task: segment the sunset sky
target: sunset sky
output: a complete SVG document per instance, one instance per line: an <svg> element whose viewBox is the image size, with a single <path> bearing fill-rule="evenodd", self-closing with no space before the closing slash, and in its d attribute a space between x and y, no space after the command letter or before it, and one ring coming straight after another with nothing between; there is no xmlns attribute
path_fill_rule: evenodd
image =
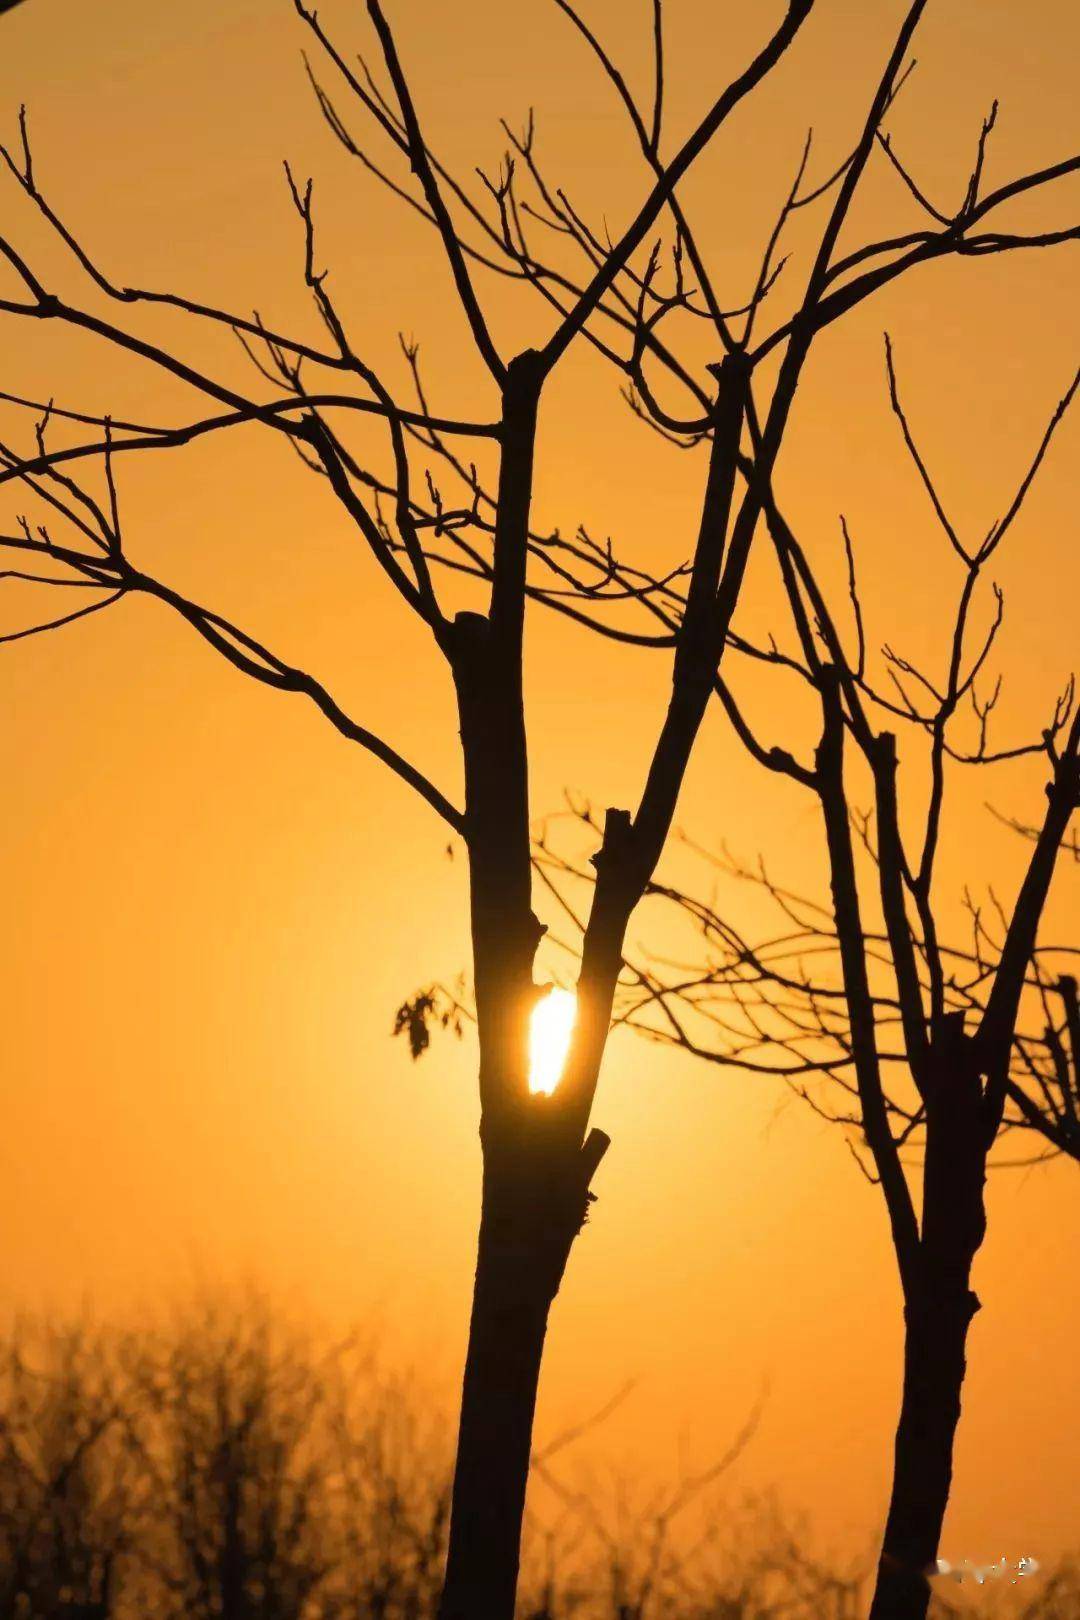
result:
<svg viewBox="0 0 1080 1620"><path fill-rule="evenodd" d="M3 961L0 1305L141 1313L196 1286L254 1278L318 1322L363 1321L449 1392L463 1355L478 1203L477 1103L472 1043L441 1039L418 1066L389 1031L405 994L468 966L465 858L428 807L303 703L244 682L162 606L139 599L53 634L1 647ZM733 1477L733 1490L773 1487L838 1548L868 1547L886 1502L901 1347L901 1306L883 1206L834 1131L777 1085L704 1068L620 1034L612 1040L593 1118L614 1140L595 1184L600 1196L553 1311L537 1427L539 1442L634 1380L634 1393L582 1449L601 1468L659 1480L720 1455L764 1391L761 1425ZM118 283L176 290L317 338L281 159L315 176L320 258L364 355L405 392L397 332L417 338L434 407L489 420L496 404L426 229L340 150L319 116L300 61L309 37L286 0L146 6L131 0L31 0L0 19L0 137L10 144L26 102L39 182L65 220ZM1076 246L922 269L826 336L815 350L777 475L784 502L827 578L841 578L840 511L859 545L869 640L936 661L958 575L901 446L883 383L882 330L891 331L909 409L957 519L983 532L1007 502L1080 355ZM322 677L344 704L461 800L453 689L434 647L384 583L328 492L279 440L254 427L156 457L127 457L119 487L130 551ZM954 1491L943 1547L947 1556L1051 1558L1078 1542L1080 1382L1076 1377L1080 1166L1068 1163L993 1175ZM649 184L611 90L548 0L395 0L389 9L431 140L466 176L502 155L501 115L517 126L534 105L543 158L586 213L618 232ZM1080 17L1073 0L932 0L890 128L931 197L958 207L983 114L1001 100L989 174L998 181L1074 150ZM895 0L823 0L793 51L694 175L686 195L725 298L742 303L811 124L818 179L837 166L859 128L903 9ZM544 398L537 519L614 538L626 558L668 570L692 550L704 459L666 447L626 411L613 373L585 351L571 356ZM634 804L670 682L667 655L603 642L538 608L530 611L527 699L538 819L573 789L598 805ZM1039 731L1076 657L1078 416L1067 421L995 572L1006 592L1001 733ZM780 880L825 895L816 804L747 760L718 713L708 720L677 819L697 841L768 859ZM94 412L176 423L204 413L190 393L83 336L0 317L1 389ZM943 849L942 909L960 925L962 885L1013 895L1025 847L986 810L1037 817L1045 766L1022 764L957 787ZM776 22L781 5L669 0L668 142L675 143ZM92 293L6 175L0 176L4 230L47 279L95 309ZM592 0L585 10L634 83L645 84L650 7ZM231 338L137 311L130 323L240 383L249 369ZM481 283L504 353L550 334L552 314L526 291ZM851 224L853 239L911 229L912 202L880 158ZM330 0L319 13L344 48L375 54L363 6ZM1075 222L1080 190L1073 180L1012 216L1025 225ZM1074 942L1080 867L1064 863L1046 931ZM0 630L56 612L49 595L4 582ZM770 740L806 750L813 740L780 704L750 699ZM747 623L768 624L774 589L762 564L751 570ZM30 424L7 412L1 436L24 444ZM26 503L2 490L4 525Z"/></svg>

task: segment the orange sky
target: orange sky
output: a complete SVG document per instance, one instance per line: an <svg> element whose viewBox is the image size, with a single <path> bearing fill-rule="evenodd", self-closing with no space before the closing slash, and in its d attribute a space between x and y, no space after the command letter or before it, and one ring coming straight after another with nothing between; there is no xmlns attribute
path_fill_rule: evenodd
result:
<svg viewBox="0 0 1080 1620"><path fill-rule="evenodd" d="M4 1302L131 1306L182 1290L195 1276L257 1275L324 1318L373 1317L450 1385L463 1348L479 1170L471 1051L444 1043L418 1068L388 1036L394 1007L409 989L466 964L464 871L431 812L302 704L247 684L152 602L131 602L60 634L2 648L0 852L4 892L0 1179ZM656 1474L711 1460L769 1385L762 1428L737 1473L740 1487L774 1484L837 1543L861 1546L876 1530L886 1493L901 1321L883 1207L852 1167L840 1136L768 1085L727 1079L617 1037L594 1114L615 1141L554 1314L537 1428L541 1438L636 1378L636 1393L592 1444L612 1464ZM128 0L32 0L0 20L0 123L10 139L19 101L29 103L38 174L52 200L118 281L182 290L315 336L279 159L317 176L324 259L366 355L398 382L397 330L421 337L433 402L454 414L492 415L492 402L425 232L348 163L318 119L298 60L303 31L286 0L146 8ZM957 514L984 527L1000 511L1077 359L1075 250L923 270L825 339L815 353L779 472L782 495L816 555L836 558L841 508L860 542L871 639L932 653L949 566L897 443L882 384L881 329L892 331L912 413ZM131 551L320 672L348 707L459 796L450 682L418 628L388 596L337 509L282 445L246 429L223 442L125 466L121 490ZM1080 1177L1071 1165L994 1177L946 1554L1049 1558L1076 1539L1080 1438L1075 1260L1080 1232ZM611 98L551 5L397 0L391 11L430 132L461 166L497 162L501 113L518 122L533 103L552 170L592 214L625 221L647 185ZM1073 148L1080 19L1071 0L935 0L893 128L930 193L956 206L981 114L1002 98L992 178L1051 161ZM824 0L795 53L692 181L688 194L726 296L739 303L811 122L821 175L851 141L902 7ZM537 505L540 519L616 535L624 555L670 567L690 550L702 462L669 451L626 415L609 374L584 355L567 363L544 403ZM556 808L566 785L601 803L633 803L669 674L663 657L613 648L541 614L532 619L528 673L535 812ZM999 569L1009 606L1000 652L1012 678L1002 725L1045 712L1075 653L1077 425L1068 421ZM700 839L768 853L779 876L812 889L822 878L813 807L751 767L714 717L689 777L679 822ZM1 386L93 410L181 421L193 401L86 340L5 322ZM675 139L760 39L780 8L670 0L670 129ZM1008 893L1022 850L985 812L976 782L946 840L945 891L992 878ZM587 9L632 74L645 66L647 7L598 0ZM70 292L91 301L9 184L2 213L11 235ZM906 199L881 165L856 218L859 232L909 228ZM545 309L495 290L490 302L504 347L549 333ZM243 357L164 318L142 322L239 381ZM1038 771L1003 774L994 801L1017 814L1038 803ZM368 50L360 6L328 3L324 19ZM1058 191L1037 218L1075 220L1080 191ZM1076 873L1065 872L1054 909L1059 932L1075 911ZM41 604L8 595L0 608L6 628Z"/></svg>

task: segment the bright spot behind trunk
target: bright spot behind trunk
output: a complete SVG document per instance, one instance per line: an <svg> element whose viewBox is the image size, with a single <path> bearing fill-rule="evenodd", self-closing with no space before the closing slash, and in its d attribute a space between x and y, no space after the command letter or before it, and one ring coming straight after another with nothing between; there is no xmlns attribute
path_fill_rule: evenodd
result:
<svg viewBox="0 0 1080 1620"><path fill-rule="evenodd" d="M549 1095L553 1092L562 1074L571 1041L576 1012L576 995L566 990L554 988L536 1004L531 1016L530 1029L530 1063L529 1086L531 1092Z"/></svg>

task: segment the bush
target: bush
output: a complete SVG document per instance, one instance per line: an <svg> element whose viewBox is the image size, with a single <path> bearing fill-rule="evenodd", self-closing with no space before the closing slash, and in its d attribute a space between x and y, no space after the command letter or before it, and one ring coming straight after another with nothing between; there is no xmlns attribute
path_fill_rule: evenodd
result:
<svg viewBox="0 0 1080 1620"><path fill-rule="evenodd" d="M433 1615L438 1595L449 1508L449 1444L445 1429L357 1337L324 1350L281 1321L257 1298L238 1309L204 1303L170 1325L126 1331L19 1321L0 1342L0 1620L424 1620ZM864 1612L868 1567L839 1572L816 1561L771 1499L737 1508L709 1498L722 1467L630 1503L624 1493L569 1489L542 1459L536 1471L551 1512L534 1511L527 1530L520 1611L525 1620L857 1620ZM1080 1611L1080 1571L1071 1565L1017 1588L940 1588L933 1611L939 1620L960 1614L1027 1620L1075 1620Z"/></svg>

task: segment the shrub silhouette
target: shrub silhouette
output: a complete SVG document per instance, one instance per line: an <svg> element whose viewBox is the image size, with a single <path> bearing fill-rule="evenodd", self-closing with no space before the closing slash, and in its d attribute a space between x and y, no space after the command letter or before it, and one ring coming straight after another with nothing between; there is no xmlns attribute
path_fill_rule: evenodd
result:
<svg viewBox="0 0 1080 1620"><path fill-rule="evenodd" d="M256 1300L239 1306L205 1303L168 1324L123 1331L77 1322L19 1321L0 1338L0 1620L428 1620L437 1610L448 1522L451 1470L450 1430L401 1377L388 1372L360 1334L325 1349ZM555 1511L528 1524L518 1614L531 1620L861 1620L871 1559L846 1571L828 1568L807 1550L811 1542L769 1498L714 1512L706 1489L724 1466L676 1484L628 1491L570 1490L539 1454L535 1464ZM1074 1620L1080 1606L1080 1569L1068 1564L1017 1594L988 1588L956 1607L953 1588L942 1587L932 1612L941 1620L954 1615L1005 1616L1015 1620ZM692 1505L700 1509L691 1535L678 1521Z"/></svg>
<svg viewBox="0 0 1080 1620"><path fill-rule="evenodd" d="M41 1331L17 1322L0 1344L0 1614L7 1620L107 1620L118 1611L121 1571L140 1514L132 1459L124 1443L114 1356L109 1342L82 1323Z"/></svg>

